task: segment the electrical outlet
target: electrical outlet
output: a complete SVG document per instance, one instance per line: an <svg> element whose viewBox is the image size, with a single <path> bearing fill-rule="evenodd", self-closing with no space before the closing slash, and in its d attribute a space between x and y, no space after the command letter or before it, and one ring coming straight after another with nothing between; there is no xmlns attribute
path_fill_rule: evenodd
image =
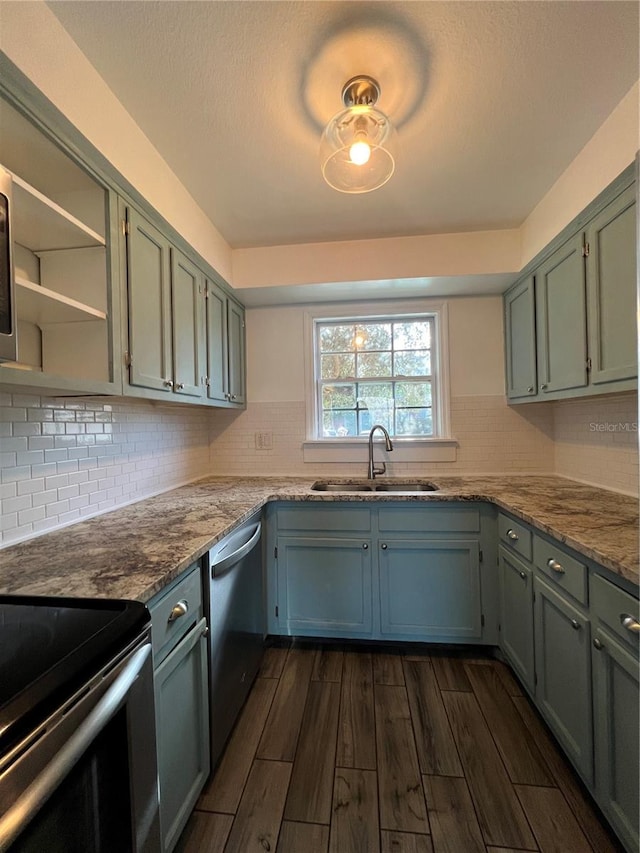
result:
<svg viewBox="0 0 640 853"><path fill-rule="evenodd" d="M273 437L272 432L267 431L263 432L255 432L255 448L258 450L268 450L272 449L273 443Z"/></svg>

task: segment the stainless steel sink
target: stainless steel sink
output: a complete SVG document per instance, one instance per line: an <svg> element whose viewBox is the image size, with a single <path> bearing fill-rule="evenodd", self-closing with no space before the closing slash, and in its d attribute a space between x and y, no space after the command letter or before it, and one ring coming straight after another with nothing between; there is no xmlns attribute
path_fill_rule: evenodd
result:
<svg viewBox="0 0 640 853"><path fill-rule="evenodd" d="M382 482L374 484L374 490L380 492L425 492L438 491L439 487L435 484L430 482Z"/></svg>
<svg viewBox="0 0 640 853"><path fill-rule="evenodd" d="M419 482L413 481L409 482L391 481L367 481L365 482L352 482L348 483L328 482L316 482L311 486L311 490L325 492L340 492L355 493L378 492L411 493L438 491L439 486L431 482Z"/></svg>

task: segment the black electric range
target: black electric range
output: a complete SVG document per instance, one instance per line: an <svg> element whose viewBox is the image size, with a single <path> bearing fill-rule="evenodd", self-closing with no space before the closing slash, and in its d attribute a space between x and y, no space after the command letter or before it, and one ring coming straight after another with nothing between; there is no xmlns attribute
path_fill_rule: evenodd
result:
<svg viewBox="0 0 640 853"><path fill-rule="evenodd" d="M58 707L151 624L148 610L142 603L133 601L82 599L56 597L0 595L0 756L54 708Z"/></svg>

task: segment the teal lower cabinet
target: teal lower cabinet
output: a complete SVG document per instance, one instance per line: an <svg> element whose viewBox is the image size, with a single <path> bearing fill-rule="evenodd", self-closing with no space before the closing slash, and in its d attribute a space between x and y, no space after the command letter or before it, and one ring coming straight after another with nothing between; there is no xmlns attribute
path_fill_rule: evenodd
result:
<svg viewBox="0 0 640 853"><path fill-rule="evenodd" d="M169 853L173 850L210 772L208 670L206 624L202 609L200 566L196 564L149 604L152 620L152 639L154 655L154 682L160 803L160 819L163 853Z"/></svg>
<svg viewBox="0 0 640 853"><path fill-rule="evenodd" d="M500 626L501 646L505 655L522 682L533 695L535 688L533 600L533 573L530 566L503 547L499 546Z"/></svg>
<svg viewBox="0 0 640 853"><path fill-rule="evenodd" d="M386 640L408 637L430 641L480 640L482 636L482 612L480 590L479 540L438 540L385 538L378 546L380 592L381 634Z"/></svg>
<svg viewBox="0 0 640 853"><path fill-rule="evenodd" d="M539 709L582 777L590 785L593 780L593 723L592 718L590 624L588 616L538 576L534 578L535 654L537 680L535 698Z"/></svg>
<svg viewBox="0 0 640 853"><path fill-rule="evenodd" d="M640 620L638 613L638 601L599 576L594 576L592 587L592 608L595 627L592 648L595 761L595 789L598 802L614 828L629 850L637 851L639 847L639 757L640 753L639 732L640 707L639 702L639 671L638 660Z"/></svg>
<svg viewBox="0 0 640 853"><path fill-rule="evenodd" d="M470 503L412 503L329 503L325 504L280 504L268 512L267 524L273 548L267 571L269 631L273 634L306 636L492 644L495 640L497 627L495 533L495 512Z"/></svg>
<svg viewBox="0 0 640 853"><path fill-rule="evenodd" d="M372 633L372 581L370 540L363 538L342 538L326 536L283 537L277 539L277 571L278 593L277 616L281 623L287 626L287 634L333 637L370 637Z"/></svg>

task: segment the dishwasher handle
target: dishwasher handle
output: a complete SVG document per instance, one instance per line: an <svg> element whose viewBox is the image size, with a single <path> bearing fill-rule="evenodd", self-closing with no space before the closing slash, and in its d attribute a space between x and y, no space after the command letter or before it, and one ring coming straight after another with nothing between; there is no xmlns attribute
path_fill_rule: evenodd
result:
<svg viewBox="0 0 640 853"><path fill-rule="evenodd" d="M259 522L257 526L248 540L239 548L218 562L213 562L211 567L212 577L216 579L221 577L229 571L252 550L259 541L261 537L261 525Z"/></svg>

